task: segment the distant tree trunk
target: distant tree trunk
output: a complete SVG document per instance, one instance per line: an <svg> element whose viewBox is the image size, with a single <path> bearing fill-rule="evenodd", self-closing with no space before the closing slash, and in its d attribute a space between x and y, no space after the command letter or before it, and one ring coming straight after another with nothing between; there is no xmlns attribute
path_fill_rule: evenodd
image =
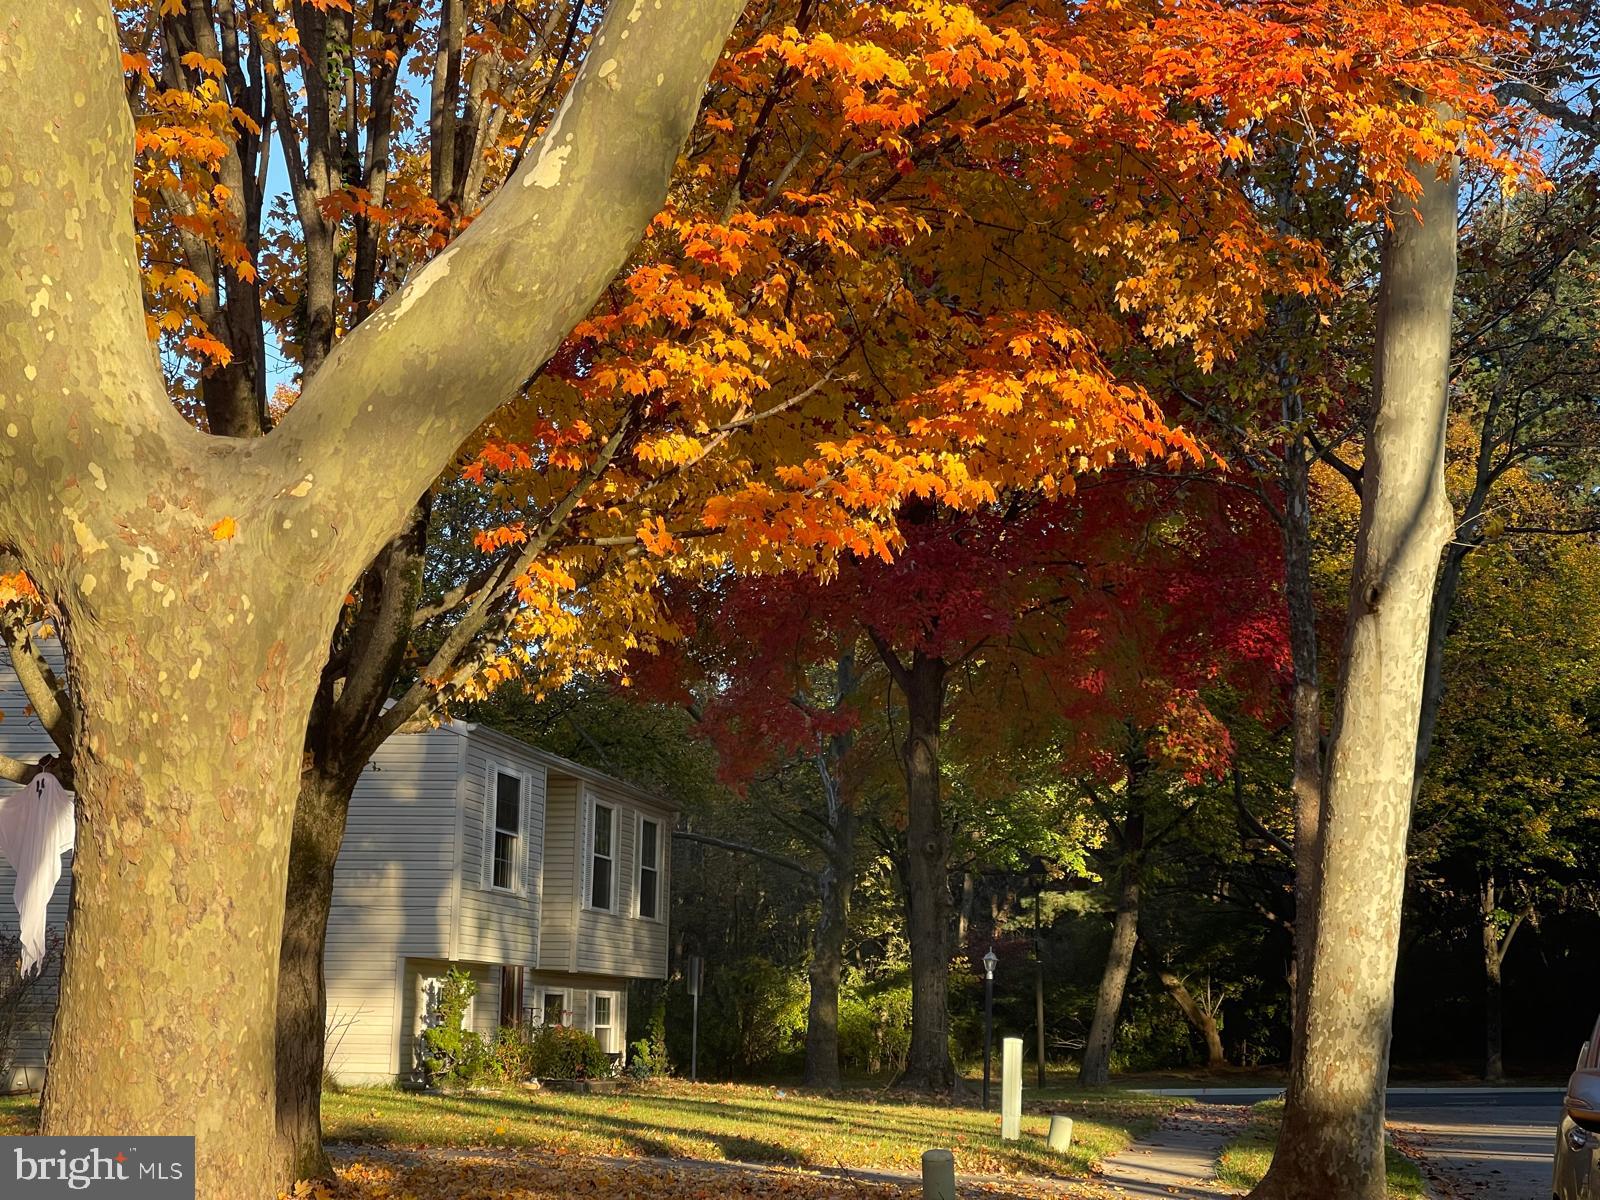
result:
<svg viewBox="0 0 1600 1200"><path fill-rule="evenodd" d="M1381 266L1374 385L1342 671L1325 777L1323 843L1313 974L1304 984L1304 1030L1290 1082L1278 1154L1252 1196L1259 1200L1317 1197L1381 1200L1385 1194L1384 1113L1398 936L1429 618L1440 555L1454 524L1443 475L1457 222L1457 172L1453 163L1446 179L1419 164L1420 196L1395 201Z"/></svg>
<svg viewBox="0 0 1600 1200"><path fill-rule="evenodd" d="M1215 1016L1208 1008L1198 1002L1182 980L1164 959L1148 942L1144 941L1141 945L1158 978L1186 1019L1204 1040L1207 1050L1207 1069L1214 1070L1227 1066L1226 1058Z"/></svg>
<svg viewBox="0 0 1600 1200"><path fill-rule="evenodd" d="M1079 1073L1080 1085L1099 1086L1108 1082L1110 1057L1114 1043L1117 1020L1122 1004L1137 942L1145 817L1136 807L1125 822L1122 838L1123 861L1119 870L1118 901L1113 923L1111 941L1097 996L1096 1006ZM1137 804L1138 776L1136 771L1130 771L1129 785L1130 803Z"/></svg>
<svg viewBox="0 0 1600 1200"><path fill-rule="evenodd" d="M1311 574L1311 514L1309 492L1310 462L1305 438L1297 435L1285 449L1285 516L1284 530L1286 599L1294 680L1292 699L1292 780L1294 832L1294 960L1291 970L1291 1025L1294 1045L1304 1043L1305 996L1313 971L1323 820L1321 684L1319 676L1315 597ZM1286 419L1296 424L1304 420L1303 403L1297 387L1287 390L1284 409Z"/></svg>
<svg viewBox="0 0 1600 1200"><path fill-rule="evenodd" d="M1531 913L1526 908L1515 915L1502 933L1499 926L1500 898L1494 873L1490 871L1485 876L1480 890L1482 933L1485 973L1485 1081L1492 1083L1504 1082L1503 1045L1503 964L1515 936Z"/></svg>
<svg viewBox="0 0 1600 1200"><path fill-rule="evenodd" d="M912 1031L906 1065L895 1086L909 1090L949 1092L959 1085L949 1050L948 982L952 909L949 882L949 838L942 811L939 749L947 669L945 661L916 651L910 664L902 668L909 725L903 748L903 767L907 786L906 877L912 984Z"/></svg>
<svg viewBox="0 0 1600 1200"><path fill-rule="evenodd" d="M422 585L431 507L426 497L412 511L403 531L382 550L357 584L358 601L341 644L334 645L330 665L324 668L307 726L301 776L291 836L283 934L280 946L276 1027L277 1101L276 1185L287 1192L300 1180L333 1178L333 1167L324 1150L319 1106L325 1070L326 1017L325 944L334 886L334 870L342 844L352 792L375 749L373 726L383 712L401 670Z"/></svg>
<svg viewBox="0 0 1600 1200"><path fill-rule="evenodd" d="M280 1143L280 1180L331 1179L334 1171L321 1142L320 1103L325 1064L326 992L324 974L324 948L331 905L334 867L342 840L353 781L333 780L312 769L303 776L296 807L290 855L288 897L279 969L277 1015L277 1120Z"/></svg>
<svg viewBox="0 0 1600 1200"><path fill-rule="evenodd" d="M855 815L849 807L841 804L831 823L829 859L817 877L820 916L813 934L813 953L809 971L810 991L807 1024L804 1082L809 1087L836 1091L842 1086L839 1037L839 1000L851 893L854 885Z"/></svg>
<svg viewBox="0 0 1600 1200"><path fill-rule="evenodd" d="M1486 878L1482 891L1482 936L1485 970L1485 1081L1492 1083L1502 1082L1504 1077L1503 1052L1503 1038L1502 947L1495 917L1496 905L1494 876L1491 872Z"/></svg>

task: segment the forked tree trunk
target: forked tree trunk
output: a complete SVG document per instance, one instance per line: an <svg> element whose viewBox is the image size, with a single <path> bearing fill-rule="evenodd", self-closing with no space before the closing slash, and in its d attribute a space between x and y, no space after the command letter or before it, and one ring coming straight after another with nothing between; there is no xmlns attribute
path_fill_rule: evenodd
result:
<svg viewBox="0 0 1600 1200"><path fill-rule="evenodd" d="M1322 868L1313 975L1306 983L1304 1033L1291 1079L1277 1154L1267 1175L1251 1195L1259 1199L1326 1197L1342 1200L1381 1200L1385 1193L1384 1114L1396 957L1429 616L1440 554L1454 524L1443 475L1457 218L1454 163L1448 178L1438 179L1432 167L1417 167L1423 181L1414 219L1410 199L1396 202L1381 265L1373 412L1369 429L1342 672L1325 776Z"/></svg>
<svg viewBox="0 0 1600 1200"><path fill-rule="evenodd" d="M1095 1009L1079 1073L1079 1083L1084 1086L1101 1086L1109 1082L1109 1068L1117 1024L1137 943L1145 817L1137 808L1126 820L1123 833L1123 861L1119 869L1118 900L1113 922L1111 941L1097 996ZM1140 803L1134 791L1138 785L1135 771L1129 773L1130 804Z"/></svg>
<svg viewBox="0 0 1600 1200"><path fill-rule="evenodd" d="M946 663L917 651L906 670L908 730L903 749L908 806L907 827L907 903L912 982L912 1030L906 1066L895 1086L909 1090L947 1092L956 1089L958 1082L949 1049L948 983L952 908L949 883L949 838L941 808L940 741L946 680Z"/></svg>

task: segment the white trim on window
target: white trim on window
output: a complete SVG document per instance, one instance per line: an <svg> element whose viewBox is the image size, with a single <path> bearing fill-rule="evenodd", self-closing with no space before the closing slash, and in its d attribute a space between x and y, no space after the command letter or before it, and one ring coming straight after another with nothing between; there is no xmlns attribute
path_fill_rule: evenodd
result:
<svg viewBox="0 0 1600 1200"><path fill-rule="evenodd" d="M481 846L482 870L481 886L486 890L509 895L527 895L528 798L531 791L530 778L526 773L498 761L490 761L486 766L483 803L483 826ZM501 828L498 822L499 783L502 778L516 780L518 796L517 825L515 831ZM509 887L495 883L495 869L497 845L501 834L513 838L510 861L508 865Z"/></svg>
<svg viewBox="0 0 1600 1200"><path fill-rule="evenodd" d="M640 919L660 923L663 919L662 858L662 823L659 818L646 815L635 809L635 834L634 838L635 878L633 905L633 915ZM654 860L647 865L644 859L644 829L647 824L654 828ZM651 871L654 913L646 915L643 911L643 898L645 894L645 870Z"/></svg>
<svg viewBox="0 0 1600 1200"><path fill-rule="evenodd" d="M617 994L609 992L593 992L591 996L590 1031L606 1053L614 1053L613 1045L616 1037L616 1024L619 1006ZM603 1027L600 1023L600 1005L603 1000L607 1007L607 1021Z"/></svg>
<svg viewBox="0 0 1600 1200"><path fill-rule="evenodd" d="M584 908L591 911L616 912L617 906L619 852L620 807L611 802L590 797L586 806L586 834L584 846L584 890L582 898ZM597 905L594 901L596 889L595 868L601 860L608 864L606 875L606 903ZM606 816L606 848L604 853L599 852L601 813L603 809Z"/></svg>

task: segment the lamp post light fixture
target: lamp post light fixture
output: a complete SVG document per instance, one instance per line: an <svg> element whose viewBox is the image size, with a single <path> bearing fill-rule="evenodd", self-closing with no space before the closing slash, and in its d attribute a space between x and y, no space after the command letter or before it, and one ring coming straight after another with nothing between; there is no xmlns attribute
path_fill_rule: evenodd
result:
<svg viewBox="0 0 1600 1200"><path fill-rule="evenodd" d="M991 1070L992 1042L992 1020L994 980L994 974L998 959L992 945L982 960L985 972L985 1025L982 1106L984 1111L988 1111Z"/></svg>

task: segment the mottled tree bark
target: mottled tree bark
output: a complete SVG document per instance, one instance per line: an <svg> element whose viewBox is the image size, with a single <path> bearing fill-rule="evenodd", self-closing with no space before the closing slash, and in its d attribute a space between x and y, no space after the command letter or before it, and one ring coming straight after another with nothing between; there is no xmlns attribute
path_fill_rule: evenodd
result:
<svg viewBox="0 0 1600 1200"><path fill-rule="evenodd" d="M1143 862L1145 816L1137 806L1142 802L1137 791L1141 783L1140 772L1136 769L1129 772L1129 803L1135 807L1124 823L1121 838L1122 860L1118 869L1118 891L1110 944L1098 991L1094 1013L1079 1072L1079 1083L1084 1086L1100 1086L1109 1082L1109 1070L1117 1023L1138 939L1138 924Z"/></svg>
<svg viewBox="0 0 1600 1200"><path fill-rule="evenodd" d="M1456 241L1457 177L1454 162L1447 178L1437 178L1431 165L1416 168L1423 184L1413 217L1411 199L1395 203L1381 267L1374 388L1341 678L1325 773L1323 847L1313 975L1305 987L1305 1035L1291 1080L1277 1153L1268 1174L1251 1195L1258 1198L1325 1196L1349 1200L1380 1200L1385 1193L1384 1107L1398 938L1429 616L1440 554L1454 524L1443 476Z"/></svg>
<svg viewBox="0 0 1600 1200"><path fill-rule="evenodd" d="M402 529L415 503L470 432L521 384L592 304L659 206L710 69L741 6L734 0L657 7L625 3L608 16L566 102L539 146L470 229L334 350L277 430L247 441L210 437L190 427L171 405L146 336L131 214L133 131L122 83L115 19L107 4L70 0L54 6L11 6L0 17L0 171L13 182L0 196L8 265L0 285L0 551L16 555L58 617L72 681L79 822L73 913L40 1127L49 1134L196 1133L198 1193L217 1200L256 1200L274 1194L275 1016L290 837L308 719L337 615L355 577Z"/></svg>

